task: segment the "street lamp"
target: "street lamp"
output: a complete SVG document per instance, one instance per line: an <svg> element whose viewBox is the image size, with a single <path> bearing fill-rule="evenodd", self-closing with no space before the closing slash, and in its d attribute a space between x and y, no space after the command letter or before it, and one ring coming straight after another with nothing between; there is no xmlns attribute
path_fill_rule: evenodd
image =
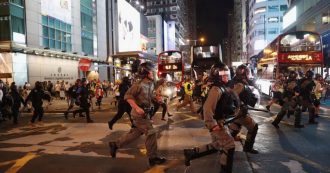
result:
<svg viewBox="0 0 330 173"><path fill-rule="evenodd" d="M202 43L203 44L205 40L204 37L199 38L201 39L193 40L188 39L186 40L189 44L189 42L194 42L194 46L196 46L198 41Z"/></svg>

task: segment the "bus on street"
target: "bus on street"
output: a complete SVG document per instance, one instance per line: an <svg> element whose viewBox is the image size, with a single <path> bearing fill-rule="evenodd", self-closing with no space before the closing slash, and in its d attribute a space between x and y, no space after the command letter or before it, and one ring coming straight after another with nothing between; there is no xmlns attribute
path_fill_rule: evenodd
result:
<svg viewBox="0 0 330 173"><path fill-rule="evenodd" d="M279 74L283 74L285 76L292 70L297 71L300 77L308 70L312 70L316 73L322 73L323 64L322 43L320 35L318 33L306 31L298 31L294 32L286 33L280 35L276 38L258 54L257 71L257 81L256 83L263 94L272 95L272 90L271 86Z"/></svg>

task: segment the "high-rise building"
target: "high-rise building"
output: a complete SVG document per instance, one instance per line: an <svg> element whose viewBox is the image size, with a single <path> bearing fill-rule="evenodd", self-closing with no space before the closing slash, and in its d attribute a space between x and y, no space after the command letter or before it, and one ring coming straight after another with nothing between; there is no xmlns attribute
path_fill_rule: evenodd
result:
<svg viewBox="0 0 330 173"><path fill-rule="evenodd" d="M148 15L161 15L166 22L171 24L173 20L174 21L175 27L175 39L175 49L179 50L180 46L185 44L185 37L190 34L187 34L189 30L189 24L187 24L188 19L188 3L190 8L194 4L186 0L143 0L146 5L146 10L145 14ZM189 16L193 16L189 10L190 14Z"/></svg>
<svg viewBox="0 0 330 173"><path fill-rule="evenodd" d="M72 82L78 78L86 75L90 79L108 79L106 69L102 68L98 68L98 64L106 61L107 57L105 25L105 0L83 0L79 1L67 0L33 0L29 1L19 0L0 0L0 26L1 30L0 35L0 78L6 78L9 82L14 81L20 85L27 81L33 83L36 81L51 81L55 82L61 80ZM89 59L94 67L88 68L86 72L79 71L78 62L80 58L84 58Z"/></svg>
<svg viewBox="0 0 330 173"><path fill-rule="evenodd" d="M246 20L247 30L247 57L250 58L253 56L258 54L262 49L282 32L283 15L287 8L287 0L248 0L247 5L248 15Z"/></svg>

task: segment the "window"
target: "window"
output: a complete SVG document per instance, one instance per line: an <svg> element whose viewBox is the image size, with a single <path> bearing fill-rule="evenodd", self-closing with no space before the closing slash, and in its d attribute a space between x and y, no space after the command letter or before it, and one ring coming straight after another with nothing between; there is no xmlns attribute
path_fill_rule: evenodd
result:
<svg viewBox="0 0 330 173"><path fill-rule="evenodd" d="M24 19L13 16L11 18L12 22L11 20L12 26L12 32L21 33L21 34L25 34L25 30Z"/></svg>
<svg viewBox="0 0 330 173"><path fill-rule="evenodd" d="M278 12L279 10L279 6L275 5L276 6L268 6L268 12Z"/></svg>
<svg viewBox="0 0 330 173"><path fill-rule="evenodd" d="M24 0L10 0L10 2L21 6L24 6Z"/></svg>
<svg viewBox="0 0 330 173"><path fill-rule="evenodd" d="M278 34L278 28L269 28L268 30L268 34Z"/></svg>
<svg viewBox="0 0 330 173"><path fill-rule="evenodd" d="M71 25L65 23L57 19L47 16L42 16L42 46L61 50L71 51L71 30ZM66 49L69 48L70 48L70 49Z"/></svg>
<svg viewBox="0 0 330 173"><path fill-rule="evenodd" d="M280 11L287 11L288 8L287 5L280 5Z"/></svg>
<svg viewBox="0 0 330 173"><path fill-rule="evenodd" d="M330 22L330 13L324 13L322 14L322 18L321 21L322 19L322 24L329 24Z"/></svg>
<svg viewBox="0 0 330 173"><path fill-rule="evenodd" d="M46 16L42 16L42 24L47 26L48 24L48 17Z"/></svg>
<svg viewBox="0 0 330 173"><path fill-rule="evenodd" d="M94 50L93 41L94 43L93 36L94 35L93 28L93 0L81 0L81 30L82 48L82 52L86 53L84 54L92 55L94 54Z"/></svg>

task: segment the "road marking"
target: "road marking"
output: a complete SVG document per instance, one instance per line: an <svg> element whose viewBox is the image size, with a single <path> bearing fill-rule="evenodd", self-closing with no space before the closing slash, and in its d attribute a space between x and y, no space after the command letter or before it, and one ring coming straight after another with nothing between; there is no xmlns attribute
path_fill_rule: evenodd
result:
<svg viewBox="0 0 330 173"><path fill-rule="evenodd" d="M292 157L292 158L301 162L303 162L307 164L311 165L319 170L321 170L321 172L326 172L330 173L330 168L325 166L323 166L311 160L307 159L303 157L292 153L286 152L281 152L284 154L290 157Z"/></svg>
<svg viewBox="0 0 330 173"><path fill-rule="evenodd" d="M143 173L165 173L165 171L172 167L178 166L179 164L183 164L182 160L172 160L174 161L170 161L166 164L162 165L156 165L152 167L148 170Z"/></svg>
<svg viewBox="0 0 330 173"><path fill-rule="evenodd" d="M27 153L25 156L19 159L14 160L10 161L8 161L0 163L0 166L3 166L8 165L14 163L16 163L13 166L8 169L5 173L16 173L27 163L31 160L39 156L35 153Z"/></svg>
<svg viewBox="0 0 330 173"><path fill-rule="evenodd" d="M187 114L183 113L182 115L188 118L182 120L176 121L172 123L169 124L172 125L173 125L181 123L192 120L201 120L197 117L191 116Z"/></svg>

